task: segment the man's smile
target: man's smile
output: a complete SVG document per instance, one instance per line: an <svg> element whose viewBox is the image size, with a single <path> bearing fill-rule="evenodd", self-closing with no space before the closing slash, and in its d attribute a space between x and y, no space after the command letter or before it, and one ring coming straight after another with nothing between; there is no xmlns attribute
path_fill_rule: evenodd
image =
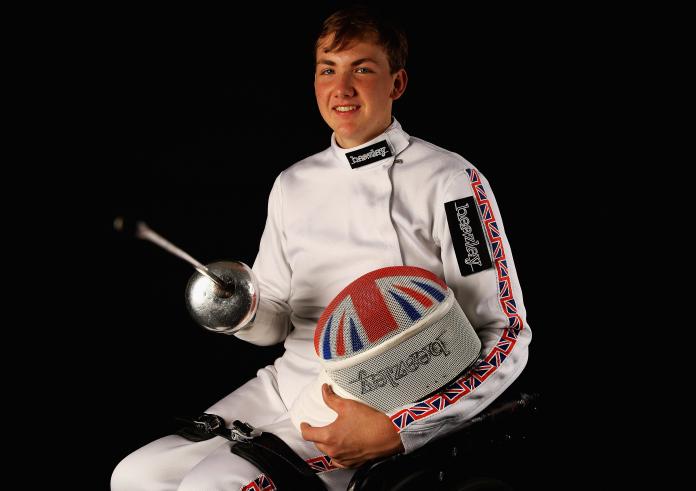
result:
<svg viewBox="0 0 696 491"><path fill-rule="evenodd" d="M352 113L357 111L360 107L359 105L339 105L333 107L333 110L338 112L341 113Z"/></svg>

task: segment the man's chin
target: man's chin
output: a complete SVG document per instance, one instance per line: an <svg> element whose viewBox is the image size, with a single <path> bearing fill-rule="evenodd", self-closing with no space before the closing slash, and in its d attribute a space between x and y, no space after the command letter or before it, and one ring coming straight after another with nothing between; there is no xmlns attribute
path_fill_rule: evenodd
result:
<svg viewBox="0 0 696 491"><path fill-rule="evenodd" d="M357 146L361 144L365 141L360 134L356 131L352 130L348 130L343 126L335 130L336 138L337 143L343 148L351 148Z"/></svg>

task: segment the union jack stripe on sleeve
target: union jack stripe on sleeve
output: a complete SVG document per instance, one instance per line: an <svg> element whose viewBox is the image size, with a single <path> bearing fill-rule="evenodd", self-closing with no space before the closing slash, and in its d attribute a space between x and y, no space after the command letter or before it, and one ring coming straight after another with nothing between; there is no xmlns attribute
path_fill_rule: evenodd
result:
<svg viewBox="0 0 696 491"><path fill-rule="evenodd" d="M399 432L415 422L436 413L457 402L472 392L497 370L507 358L516 344L519 333L524 327L523 320L518 313L508 272L508 268L502 239L493 209L488 199L479 174L475 169L466 169L468 174L491 247L497 278L499 302L508 320L508 327L504 329L496 345L471 369L459 378L434 395L397 412L389 417Z"/></svg>
<svg viewBox="0 0 696 491"><path fill-rule="evenodd" d="M332 458L327 455L321 455L317 457L306 459L305 460L312 470L317 474L338 469L332 462ZM240 488L241 491L276 491L276 487L272 480L264 474L260 474L257 478Z"/></svg>

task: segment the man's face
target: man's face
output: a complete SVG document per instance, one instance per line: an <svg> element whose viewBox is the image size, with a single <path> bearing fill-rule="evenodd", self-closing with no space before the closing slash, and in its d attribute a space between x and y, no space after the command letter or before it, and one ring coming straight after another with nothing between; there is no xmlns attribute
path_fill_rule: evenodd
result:
<svg viewBox="0 0 696 491"><path fill-rule="evenodd" d="M363 144L383 132L391 123L392 102L400 97L406 86L406 72L402 69L391 75L387 55L382 47L369 41L358 41L350 43L344 50L325 53L324 48L330 44L333 36L329 36L321 42L316 54L315 83L315 94L322 117L335 132L337 143L344 148L348 148Z"/></svg>

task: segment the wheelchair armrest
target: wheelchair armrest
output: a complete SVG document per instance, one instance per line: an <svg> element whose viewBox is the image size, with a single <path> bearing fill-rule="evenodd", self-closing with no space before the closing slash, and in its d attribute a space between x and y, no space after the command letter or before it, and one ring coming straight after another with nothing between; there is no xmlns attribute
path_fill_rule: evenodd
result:
<svg viewBox="0 0 696 491"><path fill-rule="evenodd" d="M467 479L480 477L465 472L477 455L491 448L525 440L529 432L533 433L530 423L538 414L539 394L519 393L511 399L499 399L477 416L467 421L459 428L448 435L429 443L407 455L399 454L365 464L356 471L348 487L348 491L400 490L413 489L418 486L431 487L451 486L454 479L458 485L467 484ZM481 487L478 480L475 489L506 489L504 482L493 479L489 488Z"/></svg>

